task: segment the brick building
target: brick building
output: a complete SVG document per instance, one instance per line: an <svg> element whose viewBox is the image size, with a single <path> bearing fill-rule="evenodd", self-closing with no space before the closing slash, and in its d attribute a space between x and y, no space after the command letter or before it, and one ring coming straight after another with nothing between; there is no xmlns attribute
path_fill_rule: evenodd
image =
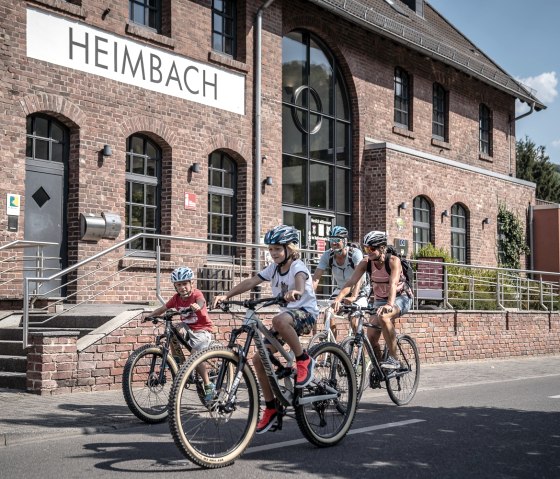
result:
<svg viewBox="0 0 560 479"><path fill-rule="evenodd" d="M318 248L331 223L347 225L356 240L371 229L387 230L391 238L406 240L410 252L429 242L447 249L461 262L496 266L497 207L503 202L525 222L529 206L535 204L535 185L515 178L515 99L528 103L534 111L545 107L537 98L491 60L423 0L363 0L352 2L333 0L268 0L264 5L250 0L99 0L0 0L1 34L0 105L3 155L1 189L0 244L21 240L54 242L48 254L62 259L51 264L53 270L67 267L140 232L253 243L279 221L301 229L303 247ZM84 231L104 221L102 215L123 225L100 239L84 237ZM153 258L154 241L145 237L127 245L131 257ZM204 244L197 246L209 261L226 259L228 247L209 248ZM18 284L2 285L1 297L22 297ZM166 253L186 253L171 245Z"/></svg>

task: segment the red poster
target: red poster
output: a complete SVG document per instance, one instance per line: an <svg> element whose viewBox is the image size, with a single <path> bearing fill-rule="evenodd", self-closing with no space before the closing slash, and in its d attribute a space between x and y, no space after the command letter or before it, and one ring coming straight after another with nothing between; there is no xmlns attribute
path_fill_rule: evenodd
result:
<svg viewBox="0 0 560 479"><path fill-rule="evenodd" d="M317 239L316 242L316 247L317 251L321 252L325 252L326 242L324 239Z"/></svg>
<svg viewBox="0 0 560 479"><path fill-rule="evenodd" d="M196 194L190 193L185 193L185 197L184 208L187 210L196 210L196 201L197 199Z"/></svg>

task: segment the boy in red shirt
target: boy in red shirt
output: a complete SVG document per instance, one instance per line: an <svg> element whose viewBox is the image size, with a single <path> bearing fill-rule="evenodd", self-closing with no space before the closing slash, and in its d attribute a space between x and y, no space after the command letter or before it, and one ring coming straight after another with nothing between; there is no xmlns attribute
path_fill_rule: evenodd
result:
<svg viewBox="0 0 560 479"><path fill-rule="evenodd" d="M194 275L193 271L187 267L179 267L172 272L171 276L176 292L168 302L152 312L150 316L159 316L169 309L175 309L181 313L183 309L192 308L181 315L181 323L175 327L187 341L193 354L208 347L212 340L212 323L208 315L205 299L201 291L193 287L192 282ZM201 365L197 370L204 382L206 402L213 400L214 385L209 380L205 365ZM178 354L183 356L179 346L179 351L174 351L174 355Z"/></svg>

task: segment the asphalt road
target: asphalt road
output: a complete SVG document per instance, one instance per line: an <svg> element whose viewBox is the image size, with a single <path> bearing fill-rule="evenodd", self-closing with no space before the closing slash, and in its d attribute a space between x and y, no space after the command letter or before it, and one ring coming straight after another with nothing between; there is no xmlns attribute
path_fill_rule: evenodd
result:
<svg viewBox="0 0 560 479"><path fill-rule="evenodd" d="M0 478L101 478L164 477L168 479L189 477L276 478L291 476L301 478L440 478L560 478L560 372L539 374L537 361L533 373L516 373L514 367L505 367L509 374L480 374L486 368L494 368L490 364L474 363L472 372L456 379L452 366L441 367L437 380L425 381L411 404L403 407L394 406L384 391L366 391L349 435L336 447L324 449L314 448L302 438L295 420L286 419L283 431L257 436L243 456L233 466L215 470L203 470L186 460L174 445L166 424L154 426L143 425L114 432L65 438L61 437L0 448Z"/></svg>

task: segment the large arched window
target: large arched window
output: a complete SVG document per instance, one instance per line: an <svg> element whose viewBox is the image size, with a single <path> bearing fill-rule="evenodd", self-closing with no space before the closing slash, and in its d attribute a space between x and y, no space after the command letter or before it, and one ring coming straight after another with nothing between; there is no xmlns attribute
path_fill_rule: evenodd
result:
<svg viewBox="0 0 560 479"><path fill-rule="evenodd" d="M467 260L467 213L464 207L456 202L451 209L451 256L459 263L465 264Z"/></svg>
<svg viewBox="0 0 560 479"><path fill-rule="evenodd" d="M127 139L126 152L126 194L125 205L126 239L140 233L160 233L160 201L161 179L161 149L154 142L144 135L134 134ZM152 255L155 250L155 240L150 238L140 238L128 244L128 248L142 254Z"/></svg>
<svg viewBox="0 0 560 479"><path fill-rule="evenodd" d="M428 200L423 196L417 196L413 202L413 243L414 253L417 253L421 248L429 243L432 243L431 232L431 227L432 209Z"/></svg>
<svg viewBox="0 0 560 479"><path fill-rule="evenodd" d="M222 241L236 241L235 227L236 223L236 189L237 179L235 162L224 152L217 151L212 153L209 158L208 191L208 239ZM233 247L224 245L208 244L208 254L215 256L223 256L225 260L234 254Z"/></svg>
<svg viewBox="0 0 560 479"><path fill-rule="evenodd" d="M301 230L304 246L313 246L314 235L326 234L331 222L351 228L351 118L348 97L341 73L334 57L318 38L308 32L294 31L283 38L283 81L282 85L283 119L283 162L282 195L285 222Z"/></svg>

